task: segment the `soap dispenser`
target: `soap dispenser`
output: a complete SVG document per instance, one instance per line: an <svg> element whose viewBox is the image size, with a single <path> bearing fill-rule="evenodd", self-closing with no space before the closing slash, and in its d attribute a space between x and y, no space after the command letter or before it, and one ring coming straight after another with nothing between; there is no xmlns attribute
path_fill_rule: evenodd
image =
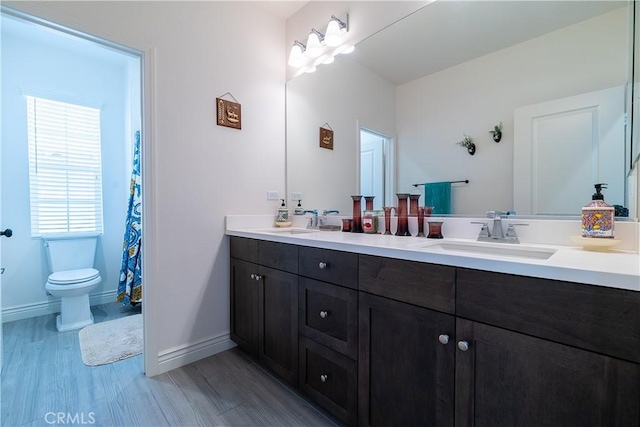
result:
<svg viewBox="0 0 640 427"><path fill-rule="evenodd" d="M601 192L602 188L607 189L606 184L595 184L596 191L592 196L592 201L582 208L582 236L589 238L614 238L614 217L615 209L604 201L604 196Z"/></svg>
<svg viewBox="0 0 640 427"><path fill-rule="evenodd" d="M281 226L284 225L288 225L290 224L289 219L289 213L287 208L285 204L285 200L284 199L280 199L282 203L277 212L277 215L276 224Z"/></svg>
<svg viewBox="0 0 640 427"><path fill-rule="evenodd" d="M304 210L301 204L301 200L298 200L298 204L295 208L294 211L294 215L304 215Z"/></svg>

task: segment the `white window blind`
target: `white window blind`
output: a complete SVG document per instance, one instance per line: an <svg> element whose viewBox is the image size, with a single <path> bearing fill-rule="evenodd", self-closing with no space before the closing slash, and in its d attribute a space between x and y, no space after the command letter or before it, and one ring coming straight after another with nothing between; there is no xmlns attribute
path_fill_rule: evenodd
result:
<svg viewBox="0 0 640 427"><path fill-rule="evenodd" d="M30 195L31 217L31 234L35 237L50 233L101 232L103 227L102 212L100 110L93 108L34 97L27 96Z"/></svg>

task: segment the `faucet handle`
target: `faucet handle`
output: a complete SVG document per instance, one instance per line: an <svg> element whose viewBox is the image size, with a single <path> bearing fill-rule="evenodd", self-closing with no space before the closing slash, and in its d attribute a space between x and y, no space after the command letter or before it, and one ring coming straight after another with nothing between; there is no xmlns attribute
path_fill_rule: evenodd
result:
<svg viewBox="0 0 640 427"><path fill-rule="evenodd" d="M523 223L512 223L511 225L510 223L505 234L505 237L510 239L514 239L519 244L519 240L517 236L516 231L514 226L529 226L529 224Z"/></svg>
<svg viewBox="0 0 640 427"><path fill-rule="evenodd" d="M475 224L481 224L482 226L479 234L478 237L491 237L491 234L488 227L488 223L487 222L483 222L473 221L470 223Z"/></svg>

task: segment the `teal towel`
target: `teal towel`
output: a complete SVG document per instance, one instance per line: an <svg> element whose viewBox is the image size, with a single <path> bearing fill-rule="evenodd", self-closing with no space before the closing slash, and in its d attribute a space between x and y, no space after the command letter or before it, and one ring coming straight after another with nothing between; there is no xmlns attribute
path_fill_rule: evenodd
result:
<svg viewBox="0 0 640 427"><path fill-rule="evenodd" d="M434 182L434 183L425 183L425 206L434 206L432 214L451 214L451 182Z"/></svg>

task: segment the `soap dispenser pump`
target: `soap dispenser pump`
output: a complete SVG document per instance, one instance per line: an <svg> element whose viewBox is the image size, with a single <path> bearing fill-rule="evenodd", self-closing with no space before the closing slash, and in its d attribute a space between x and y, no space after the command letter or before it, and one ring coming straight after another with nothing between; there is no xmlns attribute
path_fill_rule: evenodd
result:
<svg viewBox="0 0 640 427"><path fill-rule="evenodd" d="M592 201L582 208L582 236L589 238L614 238L614 220L615 208L604 201L604 195L600 192L605 189L607 184L600 183L595 185L596 192L592 195Z"/></svg>
<svg viewBox="0 0 640 427"><path fill-rule="evenodd" d="M284 199L280 199L282 203L278 210L277 215L276 223L279 225L290 224L289 221L289 213L287 208L285 204L285 200Z"/></svg>

